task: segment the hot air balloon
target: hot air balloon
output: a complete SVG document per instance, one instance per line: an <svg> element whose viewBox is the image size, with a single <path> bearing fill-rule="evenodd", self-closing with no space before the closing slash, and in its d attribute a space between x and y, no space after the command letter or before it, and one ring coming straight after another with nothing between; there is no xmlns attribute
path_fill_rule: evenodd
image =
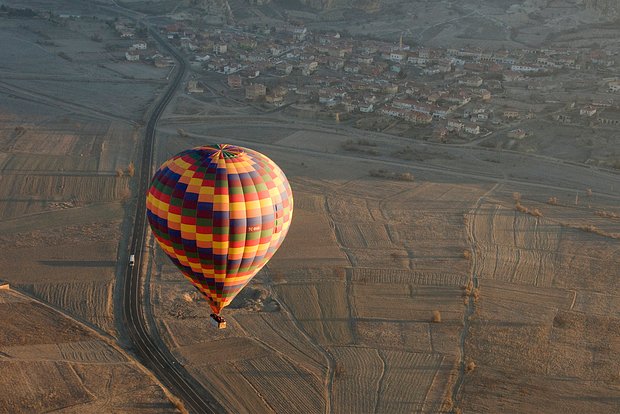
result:
<svg viewBox="0 0 620 414"><path fill-rule="evenodd" d="M155 174L148 191L146 204L148 220L158 243L171 260L207 300L213 312L211 316L215 325L222 328L226 325L220 313L271 258L284 240L292 220L293 200L291 188L282 170L266 156L253 150L228 144L218 144L199 147L183 151L166 161Z"/></svg>

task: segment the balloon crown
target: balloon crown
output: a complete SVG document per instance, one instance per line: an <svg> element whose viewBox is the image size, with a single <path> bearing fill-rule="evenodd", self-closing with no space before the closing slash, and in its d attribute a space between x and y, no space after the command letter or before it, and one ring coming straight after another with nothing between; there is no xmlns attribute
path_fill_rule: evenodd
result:
<svg viewBox="0 0 620 414"><path fill-rule="evenodd" d="M210 145L200 148L209 151L212 158L232 158L236 157L245 153L245 151L240 147L234 145L228 144L217 144L213 145Z"/></svg>

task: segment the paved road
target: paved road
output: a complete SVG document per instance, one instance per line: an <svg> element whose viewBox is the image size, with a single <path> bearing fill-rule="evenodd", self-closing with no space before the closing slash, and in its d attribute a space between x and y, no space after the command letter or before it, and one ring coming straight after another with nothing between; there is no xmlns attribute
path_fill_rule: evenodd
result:
<svg viewBox="0 0 620 414"><path fill-rule="evenodd" d="M464 178L468 178L485 182L498 182L557 191L557 190L574 193L576 186L564 183L547 183L543 181L529 179L525 177L507 177L503 170L498 172L487 172L479 169L473 170L458 166L425 164L411 161L399 161L389 157L372 156L361 154L332 153L315 149L301 148L281 143L266 143L260 139L254 140L247 138L234 138L235 143L252 147L260 147L278 150L286 149L286 151L327 159L332 159L334 163L344 159L354 161L367 160L377 164L395 167L410 168L414 170L426 171ZM525 159L534 159L563 168L571 169L580 168L583 174L607 180L611 183L620 182L620 176L617 171L594 167L586 165L545 156L519 153L512 151L503 151L504 157L512 156L521 157ZM248 127L274 126L272 123L257 121L258 116L249 115L244 117L240 116L234 116L238 124ZM300 130L309 130L332 133L338 128L324 129L317 125L309 126L303 123L295 122L288 127ZM620 200L620 196L612 190L596 189L596 195L607 199ZM452 148L461 151L479 151L484 154L491 150L468 147L457 147L443 146L445 150ZM409 145L432 148L440 148L442 144L412 141ZM211 127L231 125L233 120L224 122L218 121L218 117L213 117L209 123ZM356 135L370 138L377 137L384 137L385 134L365 133ZM212 139L212 136L195 133L186 133L191 137L208 138ZM394 141L399 138L390 136Z"/></svg>
<svg viewBox="0 0 620 414"><path fill-rule="evenodd" d="M142 363L153 372L158 379L175 395L182 400L186 408L192 413L219 413L224 411L208 391L185 370L160 340L151 336L143 311L142 282L141 283L142 255L146 234L146 216L145 197L151 176L156 123L179 86L186 72L186 63L182 57L156 34L152 33L153 37L171 54L178 60L178 67L173 80L165 94L155 108L147 124L142 159L140 166L135 219L130 252L135 255L135 267L127 266L121 293L122 303L122 320L134 352Z"/></svg>
<svg viewBox="0 0 620 414"><path fill-rule="evenodd" d="M294 129L349 135L353 138L367 138L373 140L380 138L386 139L390 142L399 142L404 145L409 145L442 151L458 150L469 153L486 154L497 156L507 156L511 155L524 159L541 160L557 166L580 167L594 174L607 178L620 177L620 172L611 168L595 166L579 162L571 161L540 154L528 153L505 149L500 150L470 145L470 143L458 144L448 144L426 141L419 139L406 139L385 133L356 129L351 127L339 125L330 125L290 118L269 117L259 114L249 115L233 114L231 115L174 115L166 118L166 124L188 123L201 121L205 123L208 122L210 127L219 127L242 124L248 127L274 125Z"/></svg>

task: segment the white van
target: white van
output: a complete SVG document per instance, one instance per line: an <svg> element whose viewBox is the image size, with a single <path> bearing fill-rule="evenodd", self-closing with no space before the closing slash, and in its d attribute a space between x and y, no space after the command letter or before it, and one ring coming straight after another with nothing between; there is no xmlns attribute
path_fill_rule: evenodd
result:
<svg viewBox="0 0 620 414"><path fill-rule="evenodd" d="M131 254L129 258L129 266L132 267L134 266L135 262L135 258L134 254Z"/></svg>

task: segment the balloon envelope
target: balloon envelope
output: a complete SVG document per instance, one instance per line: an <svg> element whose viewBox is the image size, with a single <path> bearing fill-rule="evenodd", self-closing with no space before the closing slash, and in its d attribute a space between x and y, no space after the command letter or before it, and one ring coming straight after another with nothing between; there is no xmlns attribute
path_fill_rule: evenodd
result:
<svg viewBox="0 0 620 414"><path fill-rule="evenodd" d="M218 314L268 261L282 243L291 223L293 207L293 199L290 186L284 174L276 164L263 154L246 148L224 144L198 147L181 152L164 163L154 175L147 196L147 217L158 243L172 261L190 281L207 299L214 312Z"/></svg>

